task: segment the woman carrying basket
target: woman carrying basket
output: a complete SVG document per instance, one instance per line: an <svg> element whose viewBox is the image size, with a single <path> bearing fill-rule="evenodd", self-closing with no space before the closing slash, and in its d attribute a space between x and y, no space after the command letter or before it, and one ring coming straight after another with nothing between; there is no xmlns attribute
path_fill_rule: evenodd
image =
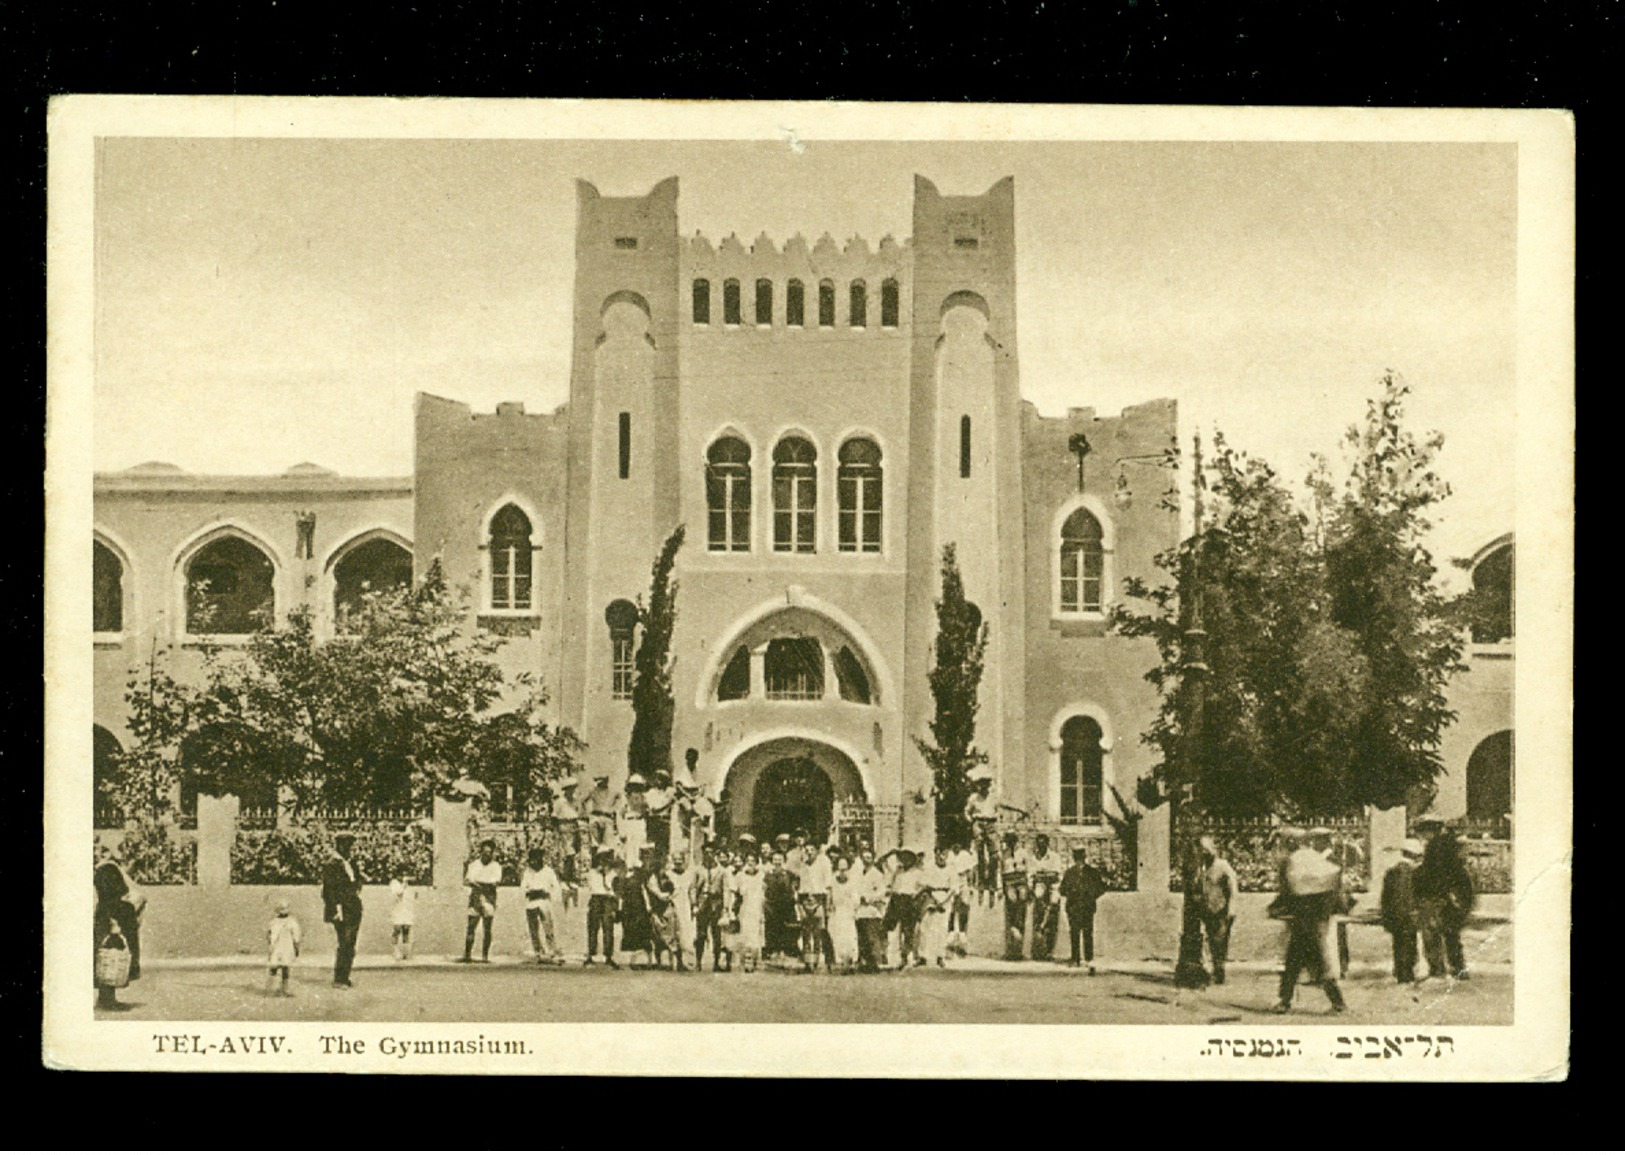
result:
<svg viewBox="0 0 1625 1155"><path fill-rule="evenodd" d="M139 919L146 900L134 893L119 859L121 846L116 841L102 846L102 860L96 867L93 878L96 900L93 921L95 952L95 982L98 1009L117 1010L127 1006L118 1001L117 990L140 977Z"/></svg>

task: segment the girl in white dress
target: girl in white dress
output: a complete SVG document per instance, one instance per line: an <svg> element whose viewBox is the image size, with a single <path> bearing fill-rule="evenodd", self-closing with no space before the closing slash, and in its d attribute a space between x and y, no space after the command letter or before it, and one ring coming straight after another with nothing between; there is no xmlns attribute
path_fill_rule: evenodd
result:
<svg viewBox="0 0 1625 1155"><path fill-rule="evenodd" d="M864 888L861 882L851 874L851 860L843 855L837 859L835 872L830 887L830 904L828 928L834 955L832 962L847 974L855 969L858 954L857 915Z"/></svg>
<svg viewBox="0 0 1625 1155"><path fill-rule="evenodd" d="M741 961L743 969L748 972L755 970L765 943L765 880L755 854L746 858L743 868L735 873L729 909L733 911L738 927L731 950Z"/></svg>

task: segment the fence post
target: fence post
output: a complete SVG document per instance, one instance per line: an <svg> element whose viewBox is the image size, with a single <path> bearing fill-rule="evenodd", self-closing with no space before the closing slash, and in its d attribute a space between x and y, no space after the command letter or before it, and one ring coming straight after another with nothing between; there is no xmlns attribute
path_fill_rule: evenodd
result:
<svg viewBox="0 0 1625 1155"><path fill-rule="evenodd" d="M1402 805L1387 809L1370 808L1368 859L1370 866L1369 892L1380 895L1382 880L1389 868L1400 860L1400 848L1406 836L1407 809Z"/></svg>
<svg viewBox="0 0 1625 1155"><path fill-rule="evenodd" d="M216 796L200 793L197 797L197 882L201 888L222 888L230 885L230 853L235 840L239 798L231 794Z"/></svg>
<svg viewBox="0 0 1625 1155"><path fill-rule="evenodd" d="M1166 803L1145 813L1135 825L1136 891L1167 892L1170 886L1172 825L1172 804Z"/></svg>
<svg viewBox="0 0 1625 1155"><path fill-rule="evenodd" d="M468 821L472 805L467 799L449 800L438 796L433 799L433 886L438 889L444 888L454 890L462 886L468 855Z"/></svg>

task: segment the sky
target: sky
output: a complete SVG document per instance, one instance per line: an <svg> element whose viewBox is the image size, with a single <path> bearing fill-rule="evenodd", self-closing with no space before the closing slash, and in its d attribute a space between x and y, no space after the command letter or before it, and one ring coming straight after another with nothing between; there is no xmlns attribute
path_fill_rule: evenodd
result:
<svg viewBox="0 0 1625 1155"><path fill-rule="evenodd" d="M1412 385L1412 426L1445 434L1440 470L1456 491L1438 512L1434 549L1458 557L1514 526L1517 149L1507 144L920 142L709 142L104 138L97 157L95 462L104 471L160 459L198 473L276 473L307 459L349 475L410 474L413 396L423 390L489 410L505 399L548 411L567 399L576 178L590 179L605 195L640 195L671 174L680 177L679 226L686 235L789 238L909 236L913 174L927 175L945 195L980 193L1007 174L1016 177L1018 351L1023 394L1047 414L1087 405L1104 414L1161 396L1179 400L1183 432L1216 430L1296 479L1313 452L1332 453L1389 368Z"/></svg>

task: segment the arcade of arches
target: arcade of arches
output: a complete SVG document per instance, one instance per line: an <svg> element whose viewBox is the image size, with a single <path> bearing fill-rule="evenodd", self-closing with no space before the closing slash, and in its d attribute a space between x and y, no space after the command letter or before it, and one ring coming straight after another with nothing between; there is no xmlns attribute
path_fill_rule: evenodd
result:
<svg viewBox="0 0 1625 1155"><path fill-rule="evenodd" d="M1478 744L1469 758L1466 771L1467 816L1472 819L1497 820L1508 818L1512 814L1514 744L1512 730L1506 730L1490 735Z"/></svg>
<svg viewBox="0 0 1625 1155"><path fill-rule="evenodd" d="M723 702L757 698L780 701L816 701L832 699L859 705L879 705L878 682L861 646L833 621L811 610L797 607L774 613L749 627L731 644L714 688L715 699Z"/></svg>

